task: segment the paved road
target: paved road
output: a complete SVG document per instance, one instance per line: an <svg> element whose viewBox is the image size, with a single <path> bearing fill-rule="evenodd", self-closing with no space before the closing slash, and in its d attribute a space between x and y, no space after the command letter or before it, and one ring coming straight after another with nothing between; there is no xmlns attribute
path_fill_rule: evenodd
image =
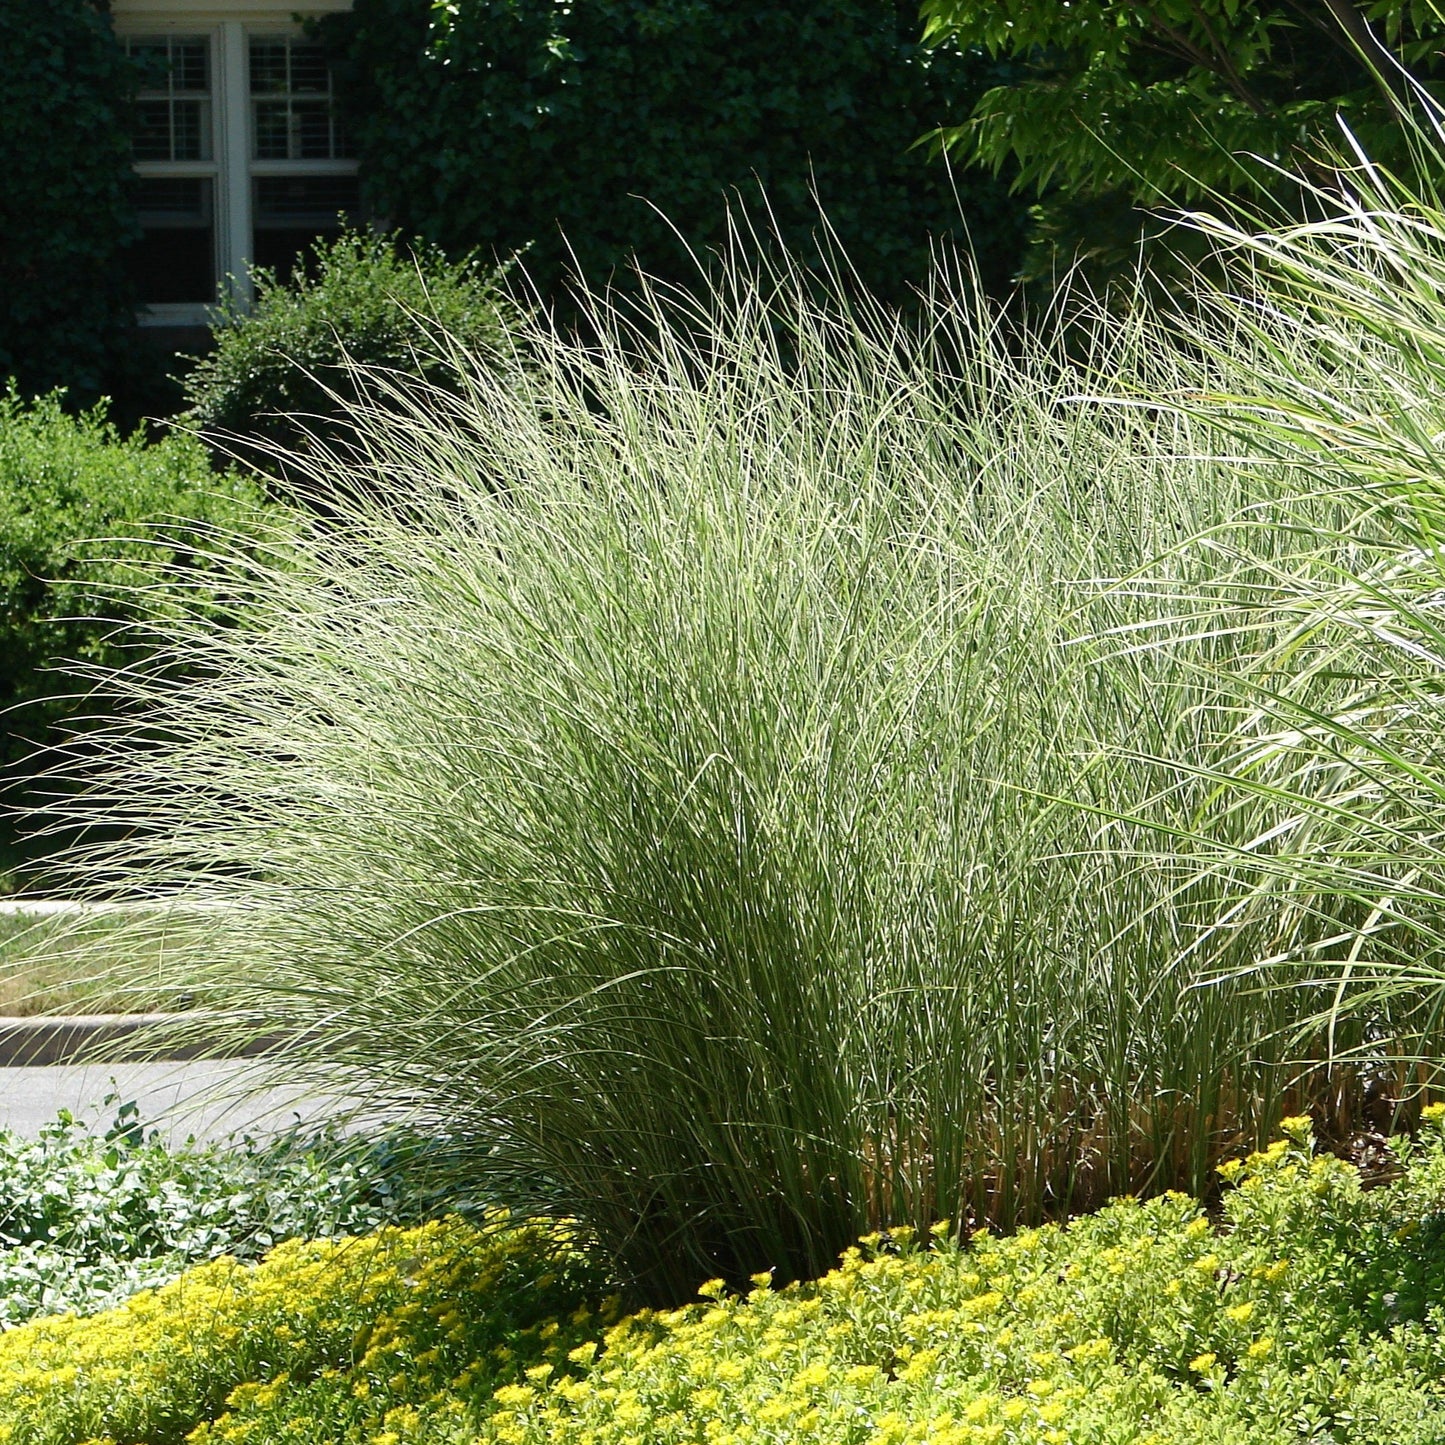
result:
<svg viewBox="0 0 1445 1445"><path fill-rule="evenodd" d="M31 1138L64 1107L93 1126L108 1127L117 1105L103 1106L104 1097L114 1090L122 1101L136 1101L146 1130L156 1126L171 1143L193 1135L202 1140L217 1140L232 1134L249 1133L254 1136L282 1130L301 1120L318 1124L343 1112L339 1101L302 1093L294 1089L271 1089L259 1096L237 1098L240 1087L255 1078L255 1066L244 1061L206 1061L104 1064L0 1068L0 1125Z"/></svg>

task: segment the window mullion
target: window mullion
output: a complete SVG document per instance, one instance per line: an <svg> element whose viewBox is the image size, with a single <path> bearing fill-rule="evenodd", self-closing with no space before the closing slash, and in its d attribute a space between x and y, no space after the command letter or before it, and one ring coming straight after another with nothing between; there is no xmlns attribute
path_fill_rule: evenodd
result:
<svg viewBox="0 0 1445 1445"><path fill-rule="evenodd" d="M221 142L224 154L220 268L231 297L244 306L252 300L250 269L251 258L250 115L247 38L242 21L226 21L220 26L221 71Z"/></svg>

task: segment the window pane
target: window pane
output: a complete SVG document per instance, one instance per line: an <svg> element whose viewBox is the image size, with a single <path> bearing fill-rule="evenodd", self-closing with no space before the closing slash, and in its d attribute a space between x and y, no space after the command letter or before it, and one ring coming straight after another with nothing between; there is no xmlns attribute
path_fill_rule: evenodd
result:
<svg viewBox="0 0 1445 1445"><path fill-rule="evenodd" d="M355 176L288 176L257 178L254 183L254 210L257 228L293 225L300 222L320 227L335 226L339 212L355 212L358 203L359 185Z"/></svg>
<svg viewBox="0 0 1445 1445"><path fill-rule="evenodd" d="M187 302L214 303L216 296L212 181L200 178L142 179L136 183L137 210L143 237L128 249L127 260L141 300L147 304Z"/></svg>
<svg viewBox="0 0 1445 1445"><path fill-rule="evenodd" d="M143 224L208 225L210 180L202 178L165 178L142 178L135 182L135 195L137 210Z"/></svg>
<svg viewBox="0 0 1445 1445"><path fill-rule="evenodd" d="M324 50L320 45L293 42L291 49L290 89L294 93L315 93L326 94L329 90L329 72Z"/></svg>
<svg viewBox="0 0 1445 1445"><path fill-rule="evenodd" d="M286 89L286 62L287 48L285 42L265 42L253 40L250 45L250 86L253 94L272 93L284 93Z"/></svg>
<svg viewBox="0 0 1445 1445"><path fill-rule="evenodd" d="M330 95L330 73L323 46L290 38L251 39L250 44L250 82L253 101L254 160L325 160L349 157L352 153L348 142L337 131Z"/></svg>
<svg viewBox="0 0 1445 1445"><path fill-rule="evenodd" d="M293 105L293 120L296 130L296 149L293 156L303 159L329 159L332 155L330 117L330 106L325 102L298 102Z"/></svg>
<svg viewBox="0 0 1445 1445"><path fill-rule="evenodd" d="M200 160L208 158L209 106L205 101L178 100L172 103L173 160Z"/></svg>
<svg viewBox="0 0 1445 1445"><path fill-rule="evenodd" d="M203 41L174 41L171 48L171 73L173 90L205 94L209 92L208 64L208 45Z"/></svg>
<svg viewBox="0 0 1445 1445"><path fill-rule="evenodd" d="M342 214L356 215L359 209L358 183L355 177L258 177L254 183L254 217L253 262L287 279L295 272L299 255L319 236L338 230Z"/></svg>
<svg viewBox="0 0 1445 1445"><path fill-rule="evenodd" d="M127 53L140 62L144 70L141 92L132 112L132 137L134 157L140 161L205 160L211 156L211 120L209 102L209 41L203 38L144 37L126 40Z"/></svg>
<svg viewBox="0 0 1445 1445"><path fill-rule="evenodd" d="M288 109L286 102L259 102L255 106L255 154L257 159L290 159Z"/></svg>
<svg viewBox="0 0 1445 1445"><path fill-rule="evenodd" d="M148 101L136 102L132 132L133 154L137 160L171 160L171 135L170 104L168 100Z"/></svg>

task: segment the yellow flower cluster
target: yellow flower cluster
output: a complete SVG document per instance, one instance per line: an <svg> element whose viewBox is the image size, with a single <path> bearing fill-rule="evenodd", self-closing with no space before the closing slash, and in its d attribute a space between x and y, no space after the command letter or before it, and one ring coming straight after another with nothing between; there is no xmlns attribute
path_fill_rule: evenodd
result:
<svg viewBox="0 0 1445 1445"><path fill-rule="evenodd" d="M0 1336L0 1445L68 1445L97 1440L189 1439L195 1445L268 1445L281 1421L312 1420L316 1432L286 1438L325 1440L346 1438L333 1425L360 1439L412 1438L407 1410L423 1407L431 1425L462 1419L471 1393L488 1400L498 1381L547 1351L573 1349L580 1333L601 1327L584 1301L598 1294L598 1280L561 1232L536 1225L516 1227L500 1215L479 1228L453 1219L410 1229L388 1229L367 1238L283 1243L257 1266L223 1259L196 1268L159 1290L139 1294L117 1309L87 1318L65 1315L38 1320Z"/></svg>
<svg viewBox="0 0 1445 1445"><path fill-rule="evenodd" d="M698 1291L704 1302L666 1313L632 1315L607 1333L602 1353L573 1352L566 1373L504 1387L479 1433L480 1445L1068 1445L1131 1441L1144 1445L1271 1445L1296 1440L1301 1419L1380 1417L1408 1422L1379 1440L1440 1442L1428 1422L1445 1419L1445 1392L1437 1365L1405 1368L1379 1389L1368 1381L1381 1356L1336 1285L1320 1286L1338 1268L1341 1237L1363 1246L1370 1233L1341 1231L1340 1220L1371 1217L1353 1169L1330 1157L1313 1158L1308 1120L1286 1120L1286 1138L1230 1171L1242 1186L1223 1231L1182 1195L1120 1203L1070 1225L953 1242L941 1226L922 1242L906 1230L866 1239L817 1284L774 1290L764 1274L739 1298L711 1280ZM1445 1163L1437 1152L1418 1170L1422 1199L1445 1184ZM1418 1356L1445 1364L1445 1351L1432 1335ZM1283 1250L1287 1244L1311 1261L1304 1270Z"/></svg>
<svg viewBox="0 0 1445 1445"><path fill-rule="evenodd" d="M661 1314L637 1313L607 1332L599 1361L560 1379L503 1388L479 1438L488 1445L536 1445L560 1440L582 1445L623 1445L629 1441L748 1445L787 1441L885 1445L995 1445L1021 1441L1060 1445L1080 1438L1081 1423L1148 1417L1171 1396L1174 1381L1164 1370L1123 1366L1117 1342L1096 1330L1098 1311L1063 1308L1056 1284L1078 1265L1073 1233L1050 1227L1002 1239L979 1235L964 1249L940 1238L926 1251L902 1231L886 1241L874 1236L846 1254L840 1268L813 1286L774 1291L762 1275L747 1296L729 1299L716 1281L702 1287L708 1303ZM1193 1206L1176 1198L1115 1209L1138 1225L1135 1247L1156 1236L1187 1241ZM1090 1262L1108 1270L1130 1250L1105 1244Z"/></svg>

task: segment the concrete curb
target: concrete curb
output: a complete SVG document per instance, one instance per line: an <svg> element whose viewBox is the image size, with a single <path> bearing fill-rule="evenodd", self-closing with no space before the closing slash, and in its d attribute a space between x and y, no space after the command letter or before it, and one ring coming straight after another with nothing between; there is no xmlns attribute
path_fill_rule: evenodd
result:
<svg viewBox="0 0 1445 1445"><path fill-rule="evenodd" d="M0 1017L0 1067L32 1067L89 1063L156 1062L259 1057L283 1042L277 1038L257 1038L240 1045L209 1032L205 1015L169 1014Z"/></svg>

